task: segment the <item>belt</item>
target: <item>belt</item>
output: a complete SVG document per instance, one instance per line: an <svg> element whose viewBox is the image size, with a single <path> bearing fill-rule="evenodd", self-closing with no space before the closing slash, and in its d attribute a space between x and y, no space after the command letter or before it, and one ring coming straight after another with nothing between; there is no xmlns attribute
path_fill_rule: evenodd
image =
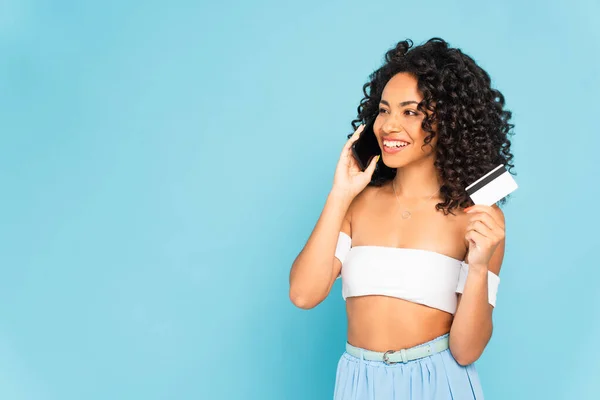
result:
<svg viewBox="0 0 600 400"><path fill-rule="evenodd" d="M426 357L445 350L449 348L449 339L447 335L428 344L420 345L407 349L393 350L389 350L385 352L377 352L359 348L351 345L346 341L346 352L358 358L361 358L361 351L363 359L373 361L382 361L388 365L396 364L401 362L406 363L410 361Z"/></svg>

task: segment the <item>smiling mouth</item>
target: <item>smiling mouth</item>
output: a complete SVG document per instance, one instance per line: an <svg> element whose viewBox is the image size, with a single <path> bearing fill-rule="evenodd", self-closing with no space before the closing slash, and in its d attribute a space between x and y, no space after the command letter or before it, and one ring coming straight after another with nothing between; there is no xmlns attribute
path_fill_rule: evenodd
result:
<svg viewBox="0 0 600 400"><path fill-rule="evenodd" d="M383 140L383 148L384 152L389 153L396 153L401 151L410 145L411 144L407 142L402 140Z"/></svg>

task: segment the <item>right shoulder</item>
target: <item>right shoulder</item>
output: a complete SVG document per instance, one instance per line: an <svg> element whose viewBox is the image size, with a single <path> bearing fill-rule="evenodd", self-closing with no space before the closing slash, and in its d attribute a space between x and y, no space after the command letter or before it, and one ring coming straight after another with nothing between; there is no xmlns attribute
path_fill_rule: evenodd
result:
<svg viewBox="0 0 600 400"><path fill-rule="evenodd" d="M368 207L368 204L372 204L376 199L376 197L386 189L386 185L385 184L381 186L377 186L371 185L366 187L354 198L352 203L350 207L354 212L358 212L365 207Z"/></svg>
<svg viewBox="0 0 600 400"><path fill-rule="evenodd" d="M366 187L356 196L355 196L347 210L341 230L349 236L352 237L353 220L356 221L356 217L364 213L370 205L372 206L375 201L377 196L384 188L380 186L375 186L371 185Z"/></svg>
<svg viewBox="0 0 600 400"><path fill-rule="evenodd" d="M360 211L368 201L374 191L374 188L370 186L367 186L358 194L354 197L347 208L346 212L342 226L342 231L352 237L351 230L353 216L360 212Z"/></svg>
<svg viewBox="0 0 600 400"><path fill-rule="evenodd" d="M352 237L352 222L355 216L359 215L365 211L369 206L373 204L377 197L384 188L385 184L382 186L375 186L373 185L367 186L357 195L352 200L347 210L342 227L342 231Z"/></svg>

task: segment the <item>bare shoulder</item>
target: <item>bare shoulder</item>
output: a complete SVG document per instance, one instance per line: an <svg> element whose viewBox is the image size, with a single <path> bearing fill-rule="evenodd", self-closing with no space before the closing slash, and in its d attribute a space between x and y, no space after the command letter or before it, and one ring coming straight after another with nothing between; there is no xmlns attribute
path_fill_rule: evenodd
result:
<svg viewBox="0 0 600 400"><path fill-rule="evenodd" d="M351 206L353 208L353 212L359 212L364 209L367 205L373 202L381 191L383 187L381 186L373 186L371 185L364 188L354 199Z"/></svg>
<svg viewBox="0 0 600 400"><path fill-rule="evenodd" d="M495 204L492 207L492 208L495 212L495 214L502 223L505 223L505 217L503 212L501 208Z"/></svg>

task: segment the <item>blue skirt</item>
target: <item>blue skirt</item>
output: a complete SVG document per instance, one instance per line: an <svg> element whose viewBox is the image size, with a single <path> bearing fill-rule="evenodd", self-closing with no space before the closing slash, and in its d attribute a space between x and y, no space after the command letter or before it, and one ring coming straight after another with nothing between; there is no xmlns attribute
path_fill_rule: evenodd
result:
<svg viewBox="0 0 600 400"><path fill-rule="evenodd" d="M462 366L456 362L449 349L442 351L426 357L404 363L388 365L382 361L372 361L356 357L346 352L343 353L338 363L334 393L334 400L426 400L445 400L452 399L467 400L474 399L479 400L483 399L481 384L474 364ZM445 334L421 345L426 345L449 335Z"/></svg>

